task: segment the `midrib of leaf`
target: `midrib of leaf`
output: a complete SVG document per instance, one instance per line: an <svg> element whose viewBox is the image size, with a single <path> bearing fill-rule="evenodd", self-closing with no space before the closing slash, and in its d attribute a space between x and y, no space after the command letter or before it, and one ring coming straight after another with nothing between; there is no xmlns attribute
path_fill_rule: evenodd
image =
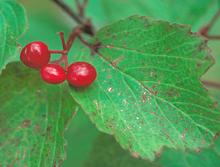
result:
<svg viewBox="0 0 220 167"><path fill-rule="evenodd" d="M45 136L41 145L39 156L40 158L39 157L39 162L37 166L40 167L41 167L41 164L43 159L43 155L45 144L46 138ZM46 117L49 118L48 117L49 106L47 102L46 109L47 113L46 111ZM44 125L45 128L44 130L45 132L48 126L48 119L47 119L46 118L45 127Z"/></svg>
<svg viewBox="0 0 220 167"><path fill-rule="evenodd" d="M70 120L73 112L78 107L74 105L67 91L64 98L64 95L66 85L56 86L49 86L41 82L37 72L31 71L23 66L15 64L6 66L8 67L3 72L0 84L2 93L0 97L1 106L0 110L1 124L0 130L2 132L0 139L0 166L16 165L17 166L34 166L38 167L43 166L59 166L64 159L64 141L63 134L68 120ZM27 120L32 122L30 125L23 127L23 123ZM7 82L11 80L12 82Z"/></svg>
<svg viewBox="0 0 220 167"><path fill-rule="evenodd" d="M15 34L18 34L18 21L17 23L18 17L17 18L16 14L13 9L10 5L6 3L7 9L8 7L7 11L7 13L9 9L10 10L9 13L12 14L12 15L14 19L12 20L16 21L13 23L15 23L15 27L16 31Z"/></svg>
<svg viewBox="0 0 220 167"><path fill-rule="evenodd" d="M58 127L60 120L61 119L58 119L56 125L56 135L54 144L54 148L53 159L54 161L51 162L56 162L55 156L56 154L57 140L57 136L61 134L58 133ZM59 97L60 101L59 99L60 104L59 102L59 107L57 107L58 109L58 114L59 112L58 117L59 118L61 118L62 106L62 102L61 104L62 98L61 99L62 95L61 89L63 89L61 88L65 89L64 85L61 85L59 90L59 94L60 96Z"/></svg>

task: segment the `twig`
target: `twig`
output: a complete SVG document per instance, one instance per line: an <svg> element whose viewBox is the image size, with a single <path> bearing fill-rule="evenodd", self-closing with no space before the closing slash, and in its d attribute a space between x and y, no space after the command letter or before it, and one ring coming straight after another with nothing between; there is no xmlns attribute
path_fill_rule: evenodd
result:
<svg viewBox="0 0 220 167"><path fill-rule="evenodd" d="M81 5L80 0L75 0L77 6L78 12L80 17L84 17L85 12L84 11L87 5L88 1L89 0L83 0L83 2Z"/></svg>
<svg viewBox="0 0 220 167"><path fill-rule="evenodd" d="M220 36L210 35L208 35L204 36L208 39L213 40L220 40Z"/></svg>
<svg viewBox="0 0 220 167"><path fill-rule="evenodd" d="M200 29L199 34L204 36L209 39L213 39L216 40L220 39L220 37L218 36L216 36L212 35L214 36L208 35L208 34L210 30L216 22L218 18L220 15L220 9L219 9L212 18L208 24Z"/></svg>
<svg viewBox="0 0 220 167"><path fill-rule="evenodd" d="M64 35L64 34L65 33L61 32L59 33L62 45L63 49L66 50L67 49L66 46Z"/></svg>
<svg viewBox="0 0 220 167"><path fill-rule="evenodd" d="M89 35L94 35L94 29L92 24L90 20L88 19L86 19L82 17L76 13L67 5L62 1L64 0L53 0L54 4L55 3L67 13L71 18L77 22L75 23L78 23L81 28L83 32ZM84 9L85 8L81 9L84 13Z"/></svg>
<svg viewBox="0 0 220 167"><path fill-rule="evenodd" d="M71 49L72 45L76 38L81 32L81 30L78 26L77 28L74 28L70 35L69 35L66 46L66 50L69 51Z"/></svg>
<svg viewBox="0 0 220 167"><path fill-rule="evenodd" d="M208 87L212 87L218 89L220 89L220 83L218 83L211 81L204 81L203 79L202 83Z"/></svg>
<svg viewBox="0 0 220 167"><path fill-rule="evenodd" d="M78 15L72 10L61 0L52 0L60 7L71 17L79 24L83 24L84 22L80 19L82 18L78 17Z"/></svg>
<svg viewBox="0 0 220 167"><path fill-rule="evenodd" d="M220 10L218 10L212 18L210 22L208 23L206 27L208 30L212 28L215 23L220 15Z"/></svg>

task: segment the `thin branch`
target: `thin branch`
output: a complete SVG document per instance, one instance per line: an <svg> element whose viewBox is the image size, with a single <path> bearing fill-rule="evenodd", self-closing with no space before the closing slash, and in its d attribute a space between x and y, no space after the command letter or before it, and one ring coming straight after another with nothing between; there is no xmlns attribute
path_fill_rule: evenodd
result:
<svg viewBox="0 0 220 167"><path fill-rule="evenodd" d="M81 2L80 4L80 0L75 0L75 1L78 11L80 17L84 17L85 11L85 9L88 3L88 0L83 0L82 4Z"/></svg>
<svg viewBox="0 0 220 167"><path fill-rule="evenodd" d="M69 53L70 48L71 50L72 45L76 38L81 32L81 30L78 26L76 29L75 27L69 36L66 44L66 48Z"/></svg>
<svg viewBox="0 0 220 167"><path fill-rule="evenodd" d="M220 36L218 35L219 36L211 35L208 35L204 36L208 39L213 40L220 40Z"/></svg>
<svg viewBox="0 0 220 167"><path fill-rule="evenodd" d="M82 17L76 13L67 5L62 1L64 0L51 0L55 3L74 20L77 22L75 23L78 23L81 28L81 30L85 33L89 35L94 35L94 28L90 20L88 19L86 19Z"/></svg>
<svg viewBox="0 0 220 167"><path fill-rule="evenodd" d="M84 23L78 15L70 8L69 7L69 6L65 4L62 0L52 0L60 7L71 17L79 24L83 24Z"/></svg>
<svg viewBox="0 0 220 167"><path fill-rule="evenodd" d="M200 29L199 34L200 34L208 38L209 39L218 39L220 38L216 38L215 36L209 36L208 34L211 28L213 27L220 15L220 9L219 9L212 18L209 23Z"/></svg>
<svg viewBox="0 0 220 167"><path fill-rule="evenodd" d="M213 26L217 20L220 15L220 10L218 10L212 18L210 22L208 23L206 27L209 29L212 27L213 27Z"/></svg>
<svg viewBox="0 0 220 167"><path fill-rule="evenodd" d="M211 81L204 81L203 79L202 83L208 87L217 88L215 89L220 89L220 83L215 82Z"/></svg>
<svg viewBox="0 0 220 167"><path fill-rule="evenodd" d="M64 34L65 33L61 32L59 33L62 45L63 49L63 50L67 50L65 41Z"/></svg>

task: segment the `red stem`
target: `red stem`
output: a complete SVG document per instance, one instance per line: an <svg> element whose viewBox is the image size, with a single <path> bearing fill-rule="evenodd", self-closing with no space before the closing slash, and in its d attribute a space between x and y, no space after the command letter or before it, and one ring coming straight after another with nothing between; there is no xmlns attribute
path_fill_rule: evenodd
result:
<svg viewBox="0 0 220 167"><path fill-rule="evenodd" d="M78 27L74 29L71 33L67 41L66 48L67 52L68 50L68 53L71 48L73 43L78 35L79 35L81 31L82 30Z"/></svg>
<svg viewBox="0 0 220 167"><path fill-rule="evenodd" d="M49 52L52 53L53 55L53 53L57 54L58 53L63 55L57 60L52 61L52 63L59 64L61 64L64 60L65 64L65 68L67 71L68 63L68 58L67 53L68 55L67 46L65 42L64 35L64 34L65 33L61 32L59 33L63 49L62 51L57 50L53 50Z"/></svg>
<svg viewBox="0 0 220 167"><path fill-rule="evenodd" d="M64 37L64 33L62 32L59 33L62 44L63 50L66 50L66 45Z"/></svg>
<svg viewBox="0 0 220 167"><path fill-rule="evenodd" d="M66 54L66 51L64 50L50 50L49 52L52 54Z"/></svg>

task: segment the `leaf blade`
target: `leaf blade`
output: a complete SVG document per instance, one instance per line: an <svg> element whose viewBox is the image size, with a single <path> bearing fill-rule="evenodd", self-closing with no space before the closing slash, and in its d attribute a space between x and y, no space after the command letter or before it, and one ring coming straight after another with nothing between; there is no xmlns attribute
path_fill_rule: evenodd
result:
<svg viewBox="0 0 220 167"><path fill-rule="evenodd" d="M24 9L20 4L15 1L11 0L4 0L0 2L0 21L1 19L0 26L0 34L1 39L0 52L0 71L5 68L6 65L10 62L19 60L19 58L16 53L17 53L17 39L25 32L26 28L27 21L26 14Z"/></svg>
<svg viewBox="0 0 220 167"><path fill-rule="evenodd" d="M6 70L4 70L0 79L0 92L1 90L0 99L1 104L0 113L0 130L1 134L0 139L0 166L7 166L11 165L22 166L59 166L66 157L64 146L65 142L64 137L64 133L66 126L73 116L74 112L78 110L78 105L66 99L72 99L65 89L65 85L57 86L46 85L46 84L42 82L38 76L38 72L31 71L19 64L9 64Z"/></svg>
<svg viewBox="0 0 220 167"><path fill-rule="evenodd" d="M88 61L96 67L98 72L98 77L96 83L86 90L82 92L72 89L71 93L73 97L96 125L98 129L106 133L114 135L119 143L125 148L137 153L142 157L154 160L155 154L159 153L164 146L177 149L195 149L199 147L206 147L211 144L215 135L219 130L219 112L215 107L213 102L199 80L201 76L212 64L213 60L204 41L193 34L190 33L189 28L184 26L160 21L156 21L145 17L134 16L118 22L103 29L98 32L93 42L101 42L101 47L99 50L99 55L92 57L88 56L89 52L85 49L73 59L80 61ZM164 69L154 70L158 67L163 67ZM181 69L176 74L175 68ZM140 65L144 68L137 69ZM166 35L173 32L174 35ZM141 45L147 41L147 45ZM171 53L170 49L174 48ZM127 70L134 67L134 69Z"/></svg>

